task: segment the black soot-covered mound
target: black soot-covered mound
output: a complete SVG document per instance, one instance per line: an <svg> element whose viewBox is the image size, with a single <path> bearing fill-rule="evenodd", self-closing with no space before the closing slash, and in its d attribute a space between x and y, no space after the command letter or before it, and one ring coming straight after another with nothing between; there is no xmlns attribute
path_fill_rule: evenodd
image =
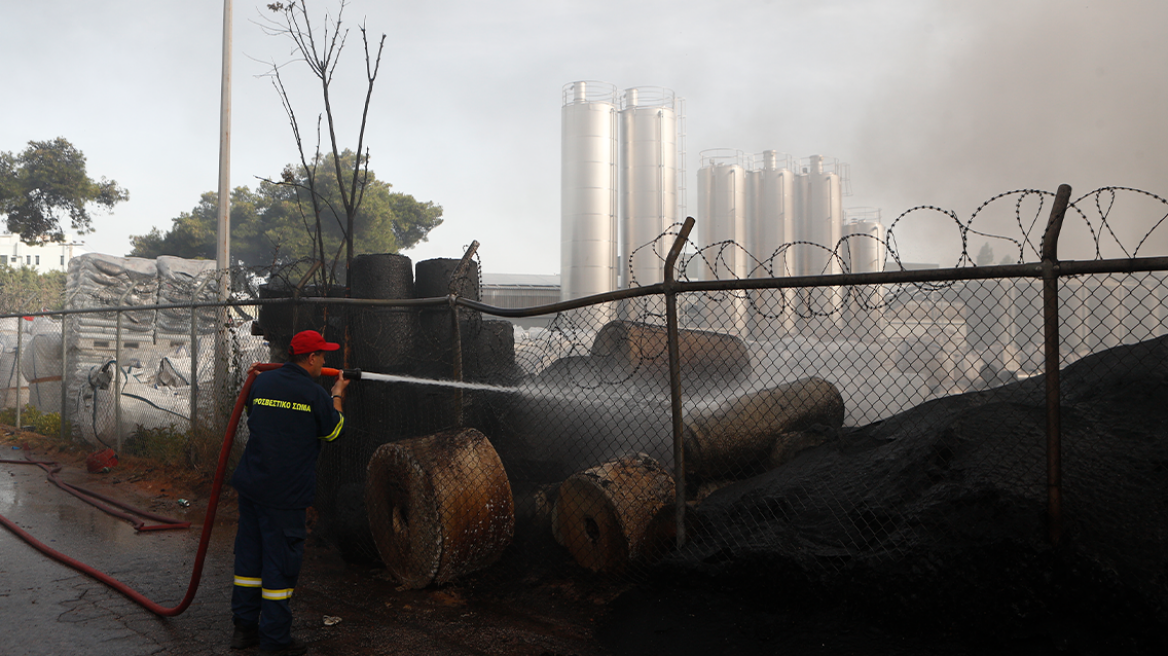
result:
<svg viewBox="0 0 1168 656"><path fill-rule="evenodd" d="M964 635L974 640L1008 640L1041 627L1058 626L1060 644L1071 645L1087 635L1140 649L1164 649L1168 624L1168 337L1096 353L1061 371L1063 533L1057 547L1047 537L1046 381L1040 376L995 389L935 400L883 421L843 432L835 441L807 451L780 468L720 490L696 507L690 544L657 567L657 581L790 605L839 609L886 627Z"/></svg>

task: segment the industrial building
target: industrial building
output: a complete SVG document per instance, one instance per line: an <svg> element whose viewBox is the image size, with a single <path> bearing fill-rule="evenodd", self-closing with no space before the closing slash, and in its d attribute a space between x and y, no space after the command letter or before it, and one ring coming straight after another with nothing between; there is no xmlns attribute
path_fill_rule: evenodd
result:
<svg viewBox="0 0 1168 656"><path fill-rule="evenodd" d="M13 268L28 267L40 275L53 271L66 271L70 260L74 257L87 252L80 243L52 243L29 245L22 242L19 235L10 233L0 233L0 264Z"/></svg>
<svg viewBox="0 0 1168 656"><path fill-rule="evenodd" d="M667 88L638 87L621 90L607 82L579 81L562 87L561 247L562 301L623 288L660 282L664 246L659 240L663 232L686 216L684 101ZM699 249L722 243L735 243L738 248L707 268L704 276L723 278L826 274L883 270L883 227L866 215L859 224L846 223L841 200L848 183L847 165L817 154L797 163L793 157L769 150L747 158L740 150L703 150L697 176ZM844 239L844 235L866 234L867 238Z"/></svg>
<svg viewBox="0 0 1168 656"><path fill-rule="evenodd" d="M621 91L607 82L576 81L562 88L561 300L569 300L622 288L654 284L662 280L662 263L668 246L660 236L686 216L684 101L670 90L657 87L634 87ZM688 272L705 280L882 271L885 259L884 229L876 211L847 216L841 204L849 183L847 165L817 154L799 161L772 149L749 157L735 149L702 150L697 175L697 234L692 237L700 266ZM792 298L787 292L758 293L754 299L740 297L702 313L707 327L743 332L763 315L787 328L799 328L797 318L831 316L841 321L848 301L840 289L817 289ZM636 318L637 309L620 308L622 318ZM823 321L817 321L819 331L830 329Z"/></svg>

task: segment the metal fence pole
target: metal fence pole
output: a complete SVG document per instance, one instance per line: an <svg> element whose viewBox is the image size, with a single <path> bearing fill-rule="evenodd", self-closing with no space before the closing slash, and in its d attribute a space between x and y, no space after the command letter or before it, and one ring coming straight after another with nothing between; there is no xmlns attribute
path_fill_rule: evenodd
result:
<svg viewBox="0 0 1168 656"><path fill-rule="evenodd" d="M191 311L191 343L187 353L191 359L190 373L191 377L190 412L190 435L192 439L197 432L198 420L198 397L199 393L197 376L198 366L198 344L197 321L197 308L192 304Z"/></svg>
<svg viewBox="0 0 1168 656"><path fill-rule="evenodd" d="M122 354L122 311L117 311L116 326L115 357L115 374L114 387L115 409L115 428L116 450L120 455L122 449L122 405L121 401L122 379L122 370L121 366ZM95 406L96 404L96 391L95 393Z"/></svg>
<svg viewBox="0 0 1168 656"><path fill-rule="evenodd" d="M18 431L21 427L21 389L22 371L21 367L22 351L23 346L22 343L23 327L21 323L22 319L18 318L16 322L17 328L17 344L15 364L16 396L15 423Z"/></svg>
<svg viewBox="0 0 1168 656"><path fill-rule="evenodd" d="M1063 523L1061 489L1061 424L1060 357L1057 243L1072 189L1069 185L1061 184L1058 189L1042 245L1045 372L1046 376L1048 519L1048 536L1052 545L1057 545L1061 537Z"/></svg>
<svg viewBox="0 0 1168 656"><path fill-rule="evenodd" d="M66 441L69 437L69 431L67 418L68 384L68 357L67 332L68 314L61 314L61 370L60 411L59 415L60 423L60 437L62 441Z"/></svg>
<svg viewBox="0 0 1168 656"><path fill-rule="evenodd" d="M666 316L671 395L671 409L675 467L674 475L675 491L675 524L677 549L684 546L686 538L685 529L686 495L680 366L679 341L679 332L674 268L681 251L695 223L693 217L687 217L676 240L671 247L664 266L664 290L666 305Z"/></svg>
<svg viewBox="0 0 1168 656"><path fill-rule="evenodd" d="M460 309L456 302L458 294L458 283L465 276L471 261L479 246L479 242L475 239L467 248L449 282L448 295L452 319L453 342L452 375L454 380L462 382L464 377L462 351L462 338L460 322ZM455 418L457 427L463 427L464 411L464 398L462 388L455 388L455 401L456 409Z"/></svg>
<svg viewBox="0 0 1168 656"><path fill-rule="evenodd" d="M463 377L462 348L462 338L459 317L459 307L456 302L457 295L451 292L448 296L451 311L452 327L452 346L453 350L452 377L454 381L462 381ZM463 391L459 386L454 389L455 401L455 426L459 428L463 427L463 401Z"/></svg>

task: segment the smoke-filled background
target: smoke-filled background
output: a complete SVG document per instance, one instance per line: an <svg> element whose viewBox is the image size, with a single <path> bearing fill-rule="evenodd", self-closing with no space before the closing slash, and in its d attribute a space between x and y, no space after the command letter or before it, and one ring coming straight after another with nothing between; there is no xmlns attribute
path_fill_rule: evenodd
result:
<svg viewBox="0 0 1168 656"><path fill-rule="evenodd" d="M561 87L575 79L671 88L687 101L687 160L690 214L696 206L694 183L700 150L716 148L828 155L850 164L853 194L844 205L880 207L886 224L911 205L930 204L952 209L963 219L994 193L1020 188L1054 189L1065 181L1081 193L1105 185L1126 185L1168 195L1168 155L1162 121L1168 43L1157 34L1168 18L1168 5L1150 0L1067 1L826 0L629 1L447 0L419 3L352 0L345 12L350 28L364 20L372 34L388 34L366 139L375 173L401 191L444 206L446 222L409 254L414 260L453 256L477 238L496 272L558 273ZM99 217L87 248L120 255L129 250L128 236L163 228L217 184L222 3L139 0L43 0L0 5L0 57L6 62L0 151L20 151L27 141L65 136L89 157L90 174L115 179L132 193L111 217ZM289 56L290 44L261 32L267 2L235 2L232 184L253 186L297 159L287 122L265 72L280 63L303 122L316 116L316 86ZM952 265L960 254L961 240L949 219L917 213L896 225L895 237L905 260ZM353 147L365 77L355 31L333 89L341 143ZM1134 206L1117 208L1112 222L1129 250L1159 217ZM1010 207L974 224L988 232L1018 235ZM1009 242L992 241L995 262L1019 254ZM1143 246L1141 255L1166 252L1160 242ZM1093 249L1065 249L1064 257L1093 255ZM987 240L973 236L968 246L973 256ZM1070 227L1067 237L1086 238L1087 230ZM316 12L337 3L311 1Z"/></svg>
<svg viewBox="0 0 1168 656"><path fill-rule="evenodd" d="M912 40L902 44L899 66L890 69L869 99L855 133L853 172L857 197L880 199L886 223L897 212L918 204L933 204L956 210L963 219L992 194L1018 188L1054 189L1061 183L1072 184L1077 196L1104 185L1129 186L1168 196L1168 132L1164 128L1164 109L1168 96L1164 69L1168 61L1168 44L1159 32L1168 16L1168 4L1135 0L1095 3L990 1L971 3L934 3ZM1164 214L1157 204L1136 202L1128 195L1113 211L1109 223L1129 252ZM957 239L951 225L935 216L928 222L907 223L898 241L921 246L935 239L940 247L951 247ZM1063 257L1091 257L1086 232L1072 214L1061 245ZM1013 207L1003 207L974 222L975 228L1016 236ZM1167 242L1162 228L1139 251L1146 255L1164 254ZM1119 256L1114 240L1104 237L1104 255ZM971 256L987 240L970 237ZM1003 257L1007 245L994 241L995 255Z"/></svg>

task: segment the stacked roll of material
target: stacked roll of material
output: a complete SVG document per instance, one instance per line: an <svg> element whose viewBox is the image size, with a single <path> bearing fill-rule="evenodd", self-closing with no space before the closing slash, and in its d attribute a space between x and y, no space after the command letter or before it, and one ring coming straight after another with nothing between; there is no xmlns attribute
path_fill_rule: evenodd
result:
<svg viewBox="0 0 1168 656"><path fill-rule="evenodd" d="M445 583L495 563L513 539L515 518L512 491L503 465L487 437L475 429L456 429L427 436L381 445L369 461L365 490L365 507L379 554L390 572L407 588L418 589L436 583Z"/></svg>
<svg viewBox="0 0 1168 656"><path fill-rule="evenodd" d="M362 307L352 313L352 340L353 366L366 370L387 373L405 373L408 369L415 337L418 331L418 311L411 307ZM414 297L413 267L409 257L396 254L371 254L354 257L350 273L352 297L364 299L410 299Z"/></svg>
<svg viewBox="0 0 1168 656"><path fill-rule="evenodd" d="M415 344L417 353L417 373L424 377L448 379L452 377L454 364L454 327L451 308L447 306L427 306L419 312L420 327ZM418 298L447 297L452 292L461 298L480 300L478 264L472 261L460 276L458 270L461 260L449 258L437 258L418 262L416 266L416 280L415 293ZM461 307L458 311L460 336L462 340L462 361L466 364L473 349L473 337L481 332L481 313Z"/></svg>
<svg viewBox="0 0 1168 656"><path fill-rule="evenodd" d="M153 306L157 303L158 275L156 261L142 258L124 258L96 253L86 253L70 260L67 276L67 307L71 309L128 306ZM72 317L69 324L72 339L104 342L115 338L118 323L116 312L79 314ZM151 309L123 312L121 324L123 339L146 340L153 341L157 313Z"/></svg>
<svg viewBox="0 0 1168 656"><path fill-rule="evenodd" d="M159 256L156 261L158 280L158 303L162 305L198 302L213 302L218 299L219 287L216 277L216 262L209 260L191 260L169 256ZM212 307L197 308L192 318L192 311L188 308L159 309L157 320L157 332L176 337L190 337L193 317L196 322L197 334L209 334L214 332L216 310Z"/></svg>

